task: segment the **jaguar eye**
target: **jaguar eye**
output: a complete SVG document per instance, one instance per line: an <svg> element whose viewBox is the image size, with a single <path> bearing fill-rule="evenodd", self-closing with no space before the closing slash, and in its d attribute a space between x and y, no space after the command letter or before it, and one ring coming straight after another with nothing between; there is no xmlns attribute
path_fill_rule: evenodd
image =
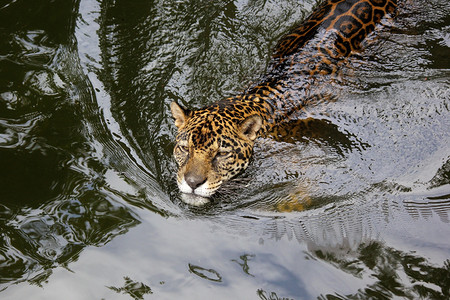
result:
<svg viewBox="0 0 450 300"><path fill-rule="evenodd" d="M181 151L184 152L189 152L189 148L186 146L180 145L178 146Z"/></svg>
<svg viewBox="0 0 450 300"><path fill-rule="evenodd" d="M215 155L218 157L226 157L230 155L231 153L231 151L220 151Z"/></svg>

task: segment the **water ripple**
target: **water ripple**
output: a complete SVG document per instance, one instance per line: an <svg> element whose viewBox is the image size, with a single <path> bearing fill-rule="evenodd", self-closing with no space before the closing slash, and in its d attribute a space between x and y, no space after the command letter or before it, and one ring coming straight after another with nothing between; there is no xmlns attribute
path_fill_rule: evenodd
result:
<svg viewBox="0 0 450 300"><path fill-rule="evenodd" d="M38 113L32 113L34 114L29 114L20 119L10 119L0 118L0 148L7 148L12 149L21 147L28 148L33 148L30 144L33 140L33 136L31 133L35 126L44 118Z"/></svg>

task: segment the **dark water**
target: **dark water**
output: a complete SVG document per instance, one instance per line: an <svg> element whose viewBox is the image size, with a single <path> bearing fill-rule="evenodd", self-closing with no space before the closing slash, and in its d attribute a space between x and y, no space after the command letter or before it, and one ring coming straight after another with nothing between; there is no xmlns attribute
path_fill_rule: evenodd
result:
<svg viewBox="0 0 450 300"><path fill-rule="evenodd" d="M194 109L242 90L263 73L277 39L310 11L316 1L79 1L0 1L0 299L380 299L403 298L448 299L450 286L450 8L446 0L409 1L395 22L388 23L372 40L365 51L351 59L339 98L310 130L292 140L259 139L251 168L233 186L234 192L219 197L211 205L195 209L182 203L174 180L175 164L171 156L175 131L167 106L173 99Z"/></svg>

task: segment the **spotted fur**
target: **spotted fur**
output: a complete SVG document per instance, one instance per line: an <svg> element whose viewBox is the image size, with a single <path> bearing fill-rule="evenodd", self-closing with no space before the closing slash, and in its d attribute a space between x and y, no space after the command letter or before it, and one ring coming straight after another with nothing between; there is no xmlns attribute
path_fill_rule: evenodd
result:
<svg viewBox="0 0 450 300"><path fill-rule="evenodd" d="M207 198L215 193L224 182L234 177L247 168L252 155L254 142L258 136L272 132L281 124L290 120L304 117L309 103L318 101L327 97L327 92L320 92L320 86L338 74L342 65L352 53L360 51L364 40L375 28L386 15L393 15L396 7L396 0L328 0L317 8L303 23L280 40L274 51L273 58L267 74L260 83L233 97L219 101L199 110L193 111L181 107L175 102L171 103L171 109L178 131L174 153L175 158L179 166L177 177L178 186L183 193L192 194Z"/></svg>

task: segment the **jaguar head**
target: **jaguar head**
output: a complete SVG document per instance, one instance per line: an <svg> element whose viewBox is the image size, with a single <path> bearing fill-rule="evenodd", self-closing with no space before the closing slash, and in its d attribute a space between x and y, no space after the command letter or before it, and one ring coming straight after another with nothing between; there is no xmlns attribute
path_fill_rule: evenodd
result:
<svg viewBox="0 0 450 300"><path fill-rule="evenodd" d="M254 142L262 125L262 118L254 114L237 113L236 108L219 102L205 108L195 111L187 110L173 101L170 106L178 132L174 149L174 156L178 165L177 182L181 192L207 198L213 195L221 186L225 182L236 176L248 167L252 154Z"/></svg>

